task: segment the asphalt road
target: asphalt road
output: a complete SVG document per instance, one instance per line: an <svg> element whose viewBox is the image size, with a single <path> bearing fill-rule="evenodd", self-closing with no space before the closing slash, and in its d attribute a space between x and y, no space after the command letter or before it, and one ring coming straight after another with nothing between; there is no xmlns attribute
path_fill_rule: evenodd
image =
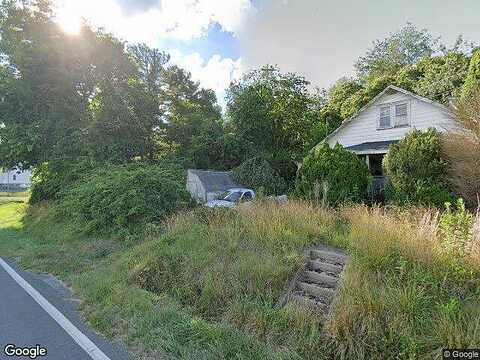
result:
<svg viewBox="0 0 480 360"><path fill-rule="evenodd" d="M29 350L31 354L42 353L38 350L45 347L47 355L35 357L40 360L126 360L131 359L121 345L109 343L91 331L81 320L76 310L76 304L68 290L58 281L54 278L49 276L39 276L19 270L14 264L0 257L0 360L32 359L27 356L8 356L16 348L30 348L39 345L39 349ZM9 347L6 354L6 348L8 344L15 345Z"/></svg>

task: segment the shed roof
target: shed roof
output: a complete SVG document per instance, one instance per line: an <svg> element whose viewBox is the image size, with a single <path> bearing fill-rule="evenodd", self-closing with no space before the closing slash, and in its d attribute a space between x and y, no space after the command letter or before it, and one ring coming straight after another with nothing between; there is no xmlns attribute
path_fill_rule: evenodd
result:
<svg viewBox="0 0 480 360"><path fill-rule="evenodd" d="M227 189L242 187L233 180L232 172L219 171L197 170L192 169L188 171L196 175L200 180L206 192L226 191Z"/></svg>
<svg viewBox="0 0 480 360"><path fill-rule="evenodd" d="M387 151L389 146L392 144L398 143L398 140L389 140L389 141L367 142L347 147L346 148L347 150L352 151L380 151L384 150Z"/></svg>

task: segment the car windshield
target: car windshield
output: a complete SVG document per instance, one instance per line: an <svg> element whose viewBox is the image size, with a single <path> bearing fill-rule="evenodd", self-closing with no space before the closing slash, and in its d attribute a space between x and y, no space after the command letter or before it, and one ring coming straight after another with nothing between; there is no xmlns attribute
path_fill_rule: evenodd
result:
<svg viewBox="0 0 480 360"><path fill-rule="evenodd" d="M229 202L236 202L241 198L242 194L241 192L230 192L222 199Z"/></svg>

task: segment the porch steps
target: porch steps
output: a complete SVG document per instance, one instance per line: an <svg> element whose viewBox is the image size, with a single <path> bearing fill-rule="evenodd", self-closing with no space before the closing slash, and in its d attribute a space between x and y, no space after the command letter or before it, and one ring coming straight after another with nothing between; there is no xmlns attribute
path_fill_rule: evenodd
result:
<svg viewBox="0 0 480 360"><path fill-rule="evenodd" d="M284 294L278 303L278 307L282 307L289 303L295 303L309 308L322 313L326 316L329 312L340 284L343 271L349 260L348 256L338 249L322 245L320 245L306 251L307 261L291 282Z"/></svg>

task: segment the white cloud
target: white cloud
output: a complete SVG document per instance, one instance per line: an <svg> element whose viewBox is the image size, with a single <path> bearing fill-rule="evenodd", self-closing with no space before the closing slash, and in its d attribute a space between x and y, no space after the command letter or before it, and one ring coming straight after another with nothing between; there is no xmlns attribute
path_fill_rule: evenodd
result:
<svg viewBox="0 0 480 360"><path fill-rule="evenodd" d="M127 7L125 1L115 0L56 0L60 17L66 13L71 17L73 13L78 17L83 17L93 26L102 27L125 40L133 42L146 42L153 45L160 38L172 38L186 40L200 37L205 34L212 23L217 23L226 31L236 34L245 20L254 10L251 0L167 0L143 2L139 2L136 9L135 2L130 2Z"/></svg>
<svg viewBox="0 0 480 360"><path fill-rule="evenodd" d="M218 54L213 56L207 61L201 57L198 53L194 53L186 55L175 49L170 51L172 64L173 63L190 71L194 80L199 82L202 87L214 90L217 95L219 104L224 108L225 106L225 89L229 87L231 81L239 79L243 72L242 59L235 60L228 58L223 58Z"/></svg>

